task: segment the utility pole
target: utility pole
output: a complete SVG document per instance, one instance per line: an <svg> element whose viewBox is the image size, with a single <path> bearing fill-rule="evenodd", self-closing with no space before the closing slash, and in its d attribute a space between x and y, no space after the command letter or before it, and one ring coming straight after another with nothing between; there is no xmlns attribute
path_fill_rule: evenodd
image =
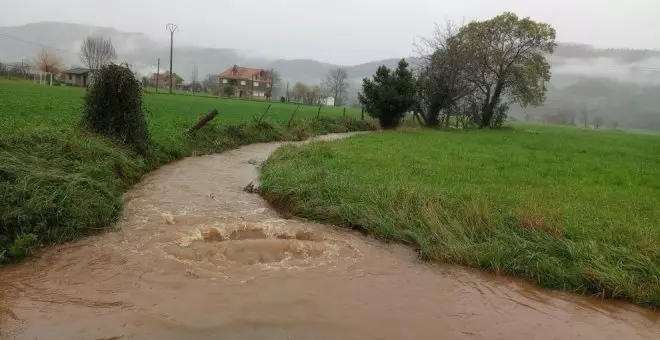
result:
<svg viewBox="0 0 660 340"><path fill-rule="evenodd" d="M160 58L158 58L157 62L157 66L156 83L156 93L158 93L159 86L160 72Z"/></svg>
<svg viewBox="0 0 660 340"><path fill-rule="evenodd" d="M290 101L289 96L289 81L287 81L286 91L285 95L287 104Z"/></svg>
<svg viewBox="0 0 660 340"><path fill-rule="evenodd" d="M170 31L171 36L170 53L170 72L169 93L171 94L173 91L173 39L174 33L178 30L178 26L175 24L169 23L166 25L166 29Z"/></svg>

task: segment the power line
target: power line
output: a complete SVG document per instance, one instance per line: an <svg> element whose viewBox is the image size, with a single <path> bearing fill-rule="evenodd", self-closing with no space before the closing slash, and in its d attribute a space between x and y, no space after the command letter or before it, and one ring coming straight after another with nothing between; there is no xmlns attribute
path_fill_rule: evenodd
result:
<svg viewBox="0 0 660 340"><path fill-rule="evenodd" d="M38 46L43 48L50 49L65 53L75 54L74 52L60 49L55 47L50 46L34 42L23 39L19 37L14 36L3 33L0 33L0 37L1 36L18 41L28 44Z"/></svg>

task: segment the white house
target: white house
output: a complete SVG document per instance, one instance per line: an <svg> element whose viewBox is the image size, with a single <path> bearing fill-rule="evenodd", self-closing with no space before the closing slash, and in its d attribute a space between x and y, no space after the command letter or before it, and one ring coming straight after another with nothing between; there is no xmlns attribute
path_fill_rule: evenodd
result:
<svg viewBox="0 0 660 340"><path fill-rule="evenodd" d="M326 106L335 106L335 98L330 96L320 100L321 104L325 105Z"/></svg>

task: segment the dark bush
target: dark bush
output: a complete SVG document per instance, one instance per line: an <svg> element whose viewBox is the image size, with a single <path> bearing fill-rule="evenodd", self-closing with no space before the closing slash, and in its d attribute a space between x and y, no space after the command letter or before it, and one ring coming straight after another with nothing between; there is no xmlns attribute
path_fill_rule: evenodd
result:
<svg viewBox="0 0 660 340"><path fill-rule="evenodd" d="M228 87L224 87L223 90L224 95L228 97L233 97L236 93L236 87L232 86L226 86Z"/></svg>
<svg viewBox="0 0 660 340"><path fill-rule="evenodd" d="M415 81L411 70L408 69L408 64L403 58L394 71L384 66L378 68L373 78L364 78L362 90L358 95L359 100L368 114L373 117L378 119L382 128L387 129L392 129L398 126L408 110L412 108L415 103Z"/></svg>
<svg viewBox="0 0 660 340"><path fill-rule="evenodd" d="M285 103L286 101L286 97L282 96L281 98L280 96L280 101L281 103Z"/></svg>
<svg viewBox="0 0 660 340"><path fill-rule="evenodd" d="M136 152L143 155L148 152L149 142L147 123L142 106L142 92L141 85L129 68L121 65L111 64L102 68L96 75L92 86L85 98L85 110L83 118L83 125L92 132L98 133L128 146Z"/></svg>

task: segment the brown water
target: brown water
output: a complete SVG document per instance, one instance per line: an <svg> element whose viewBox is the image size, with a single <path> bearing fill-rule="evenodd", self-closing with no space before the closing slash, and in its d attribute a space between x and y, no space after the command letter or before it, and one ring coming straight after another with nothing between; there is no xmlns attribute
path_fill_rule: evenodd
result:
<svg viewBox="0 0 660 340"><path fill-rule="evenodd" d="M37 258L17 266L0 269L0 338L19 339L495 339L660 339L660 314L621 303L606 302L537 289L508 279L491 277L461 268L419 263L409 248L384 244L346 231L302 221L281 219L259 196L243 192L243 187L258 175L254 164L266 158L279 144L256 144L221 154L186 159L156 170L125 195L125 216L116 231L43 251Z"/></svg>

